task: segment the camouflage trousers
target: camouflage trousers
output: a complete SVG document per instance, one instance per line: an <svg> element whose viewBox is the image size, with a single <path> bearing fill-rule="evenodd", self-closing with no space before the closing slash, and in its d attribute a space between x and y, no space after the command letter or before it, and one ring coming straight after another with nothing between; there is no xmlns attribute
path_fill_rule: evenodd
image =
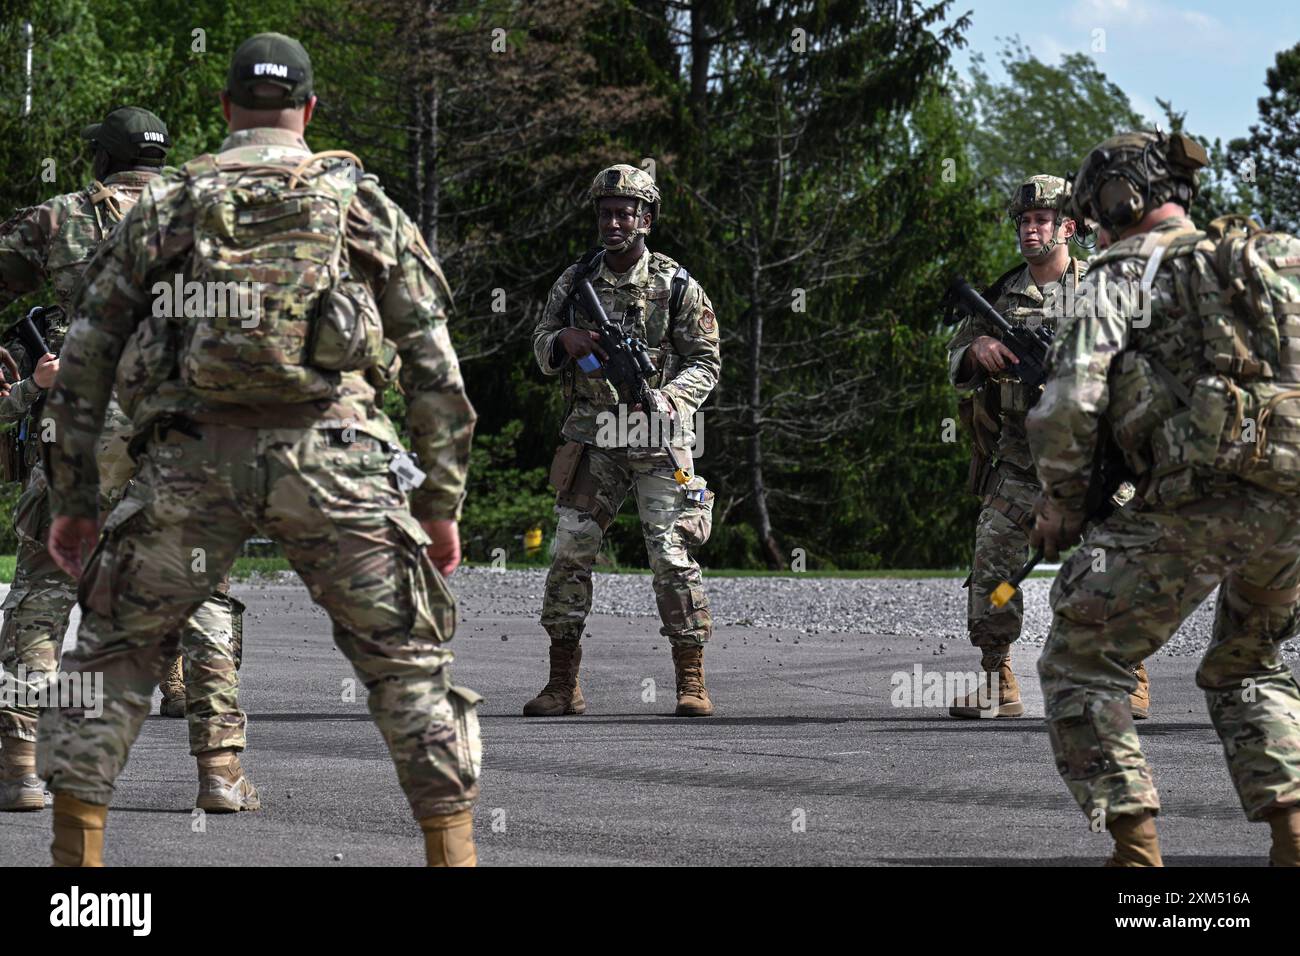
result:
<svg viewBox="0 0 1300 956"><path fill-rule="evenodd" d="M481 751L476 712L477 694L450 684L451 653L445 646L455 628L455 601L425 552L429 540L388 470L390 455L379 441L350 431L317 429L253 429L199 423L197 439L174 430L151 436L140 458L140 480L112 512L81 580L83 616L76 647L64 661L68 670L102 672L107 704L100 719L71 708L43 712L38 735L38 768L52 791L106 805L147 712L163 659L158 646L197 607L231 567L245 539L259 533L275 540L333 623L333 638L368 691L368 707L386 742L416 819L468 809L475 799Z"/></svg>
<svg viewBox="0 0 1300 956"><path fill-rule="evenodd" d="M15 523L19 544L14 582L2 606L5 621L0 629L0 664L7 673L25 673L27 687L34 693L49 683L61 666L63 640L77 593L77 583L56 565L45 547L51 521L44 469L36 466L15 510ZM238 673L232 638L242 627L242 605L228 595L228 583L224 581L181 627L160 644L160 653L175 655L178 646L193 663L187 675L187 695L193 703L186 712L192 754L224 748L245 749L246 717L238 705ZM0 735L35 741L39 710L28 706L9 707L0 702Z"/></svg>
<svg viewBox="0 0 1300 956"><path fill-rule="evenodd" d="M1019 589L1010 602L1000 608L994 608L989 601L993 591L1023 565L1029 554L1028 530L1031 525L1033 504L1041 489L1035 477L1005 462L998 462L976 526L973 568L969 580L968 603L968 631L972 645L982 648L985 668L995 669L1005 653L1001 649L1019 639L1023 620L1023 599Z"/></svg>
<svg viewBox="0 0 1300 956"><path fill-rule="evenodd" d="M1218 588L1213 636L1197 671L1197 684L1204 691L1211 720L1221 740L1232 780L1248 819L1259 820L1272 808L1300 803L1300 686L1280 656L1280 644L1300 627L1295 587L1300 583L1300 499L1288 499L1225 477L1203 487L1204 493L1174 506L1149 497L1147 504L1122 508L1089 532L1083 544L1063 566L1053 587L1054 622L1039 664L1051 743L1059 772L1086 815L1105 819L1159 809L1157 790L1134 728L1128 696L1136 685L1130 667L1159 649L1210 592Z"/></svg>
<svg viewBox="0 0 1300 956"><path fill-rule="evenodd" d="M556 508L557 524L554 554L545 589L540 623L554 640L580 640L592 600L592 569L607 528L620 509L630 488L634 493L653 577L653 586L662 623L661 633L674 645L702 645L711 636L712 624L699 566L687 550L705 542L711 530L711 501L690 500L672 476L672 467L666 453L631 455L624 449L608 449L587 445L570 489L558 492Z"/></svg>

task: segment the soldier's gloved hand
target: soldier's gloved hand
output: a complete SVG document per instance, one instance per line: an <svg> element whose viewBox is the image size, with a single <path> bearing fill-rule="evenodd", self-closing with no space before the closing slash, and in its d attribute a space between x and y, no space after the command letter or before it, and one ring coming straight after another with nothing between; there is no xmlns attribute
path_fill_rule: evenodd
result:
<svg viewBox="0 0 1300 956"><path fill-rule="evenodd" d="M1059 560L1060 552L1069 549L1081 539L1084 516L1081 512L1067 511L1045 494L1041 493L1035 503L1033 513L1036 521L1029 537L1031 548L1042 546L1045 560L1052 561Z"/></svg>
<svg viewBox="0 0 1300 956"><path fill-rule="evenodd" d="M658 389L650 389L649 393L652 406L651 412L657 414L666 419L673 420L676 416L675 408L672 402ZM636 403L633 407L633 411L643 411L642 403Z"/></svg>
<svg viewBox="0 0 1300 956"><path fill-rule="evenodd" d="M38 386L43 389L49 389L55 382L60 361L52 354L46 353L38 362L32 376Z"/></svg>
<svg viewBox="0 0 1300 956"><path fill-rule="evenodd" d="M47 545L50 555L62 570L75 579L80 579L84 557L94 549L99 535L99 522L95 519L61 515L53 517Z"/></svg>

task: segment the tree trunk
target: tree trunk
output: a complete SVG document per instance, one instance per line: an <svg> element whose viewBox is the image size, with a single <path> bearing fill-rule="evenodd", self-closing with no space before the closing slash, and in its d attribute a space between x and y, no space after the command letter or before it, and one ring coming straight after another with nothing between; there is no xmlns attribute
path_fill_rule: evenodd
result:
<svg viewBox="0 0 1300 956"><path fill-rule="evenodd" d="M778 570L786 565L774 537L767 505L763 474L763 459L761 435L761 352L763 329L762 309L759 304L758 273L755 269L751 276L751 303L749 311L749 388L747 417L748 431L748 457L749 482L755 513L755 527L761 544L764 557L770 570Z"/></svg>
<svg viewBox="0 0 1300 956"><path fill-rule="evenodd" d="M420 216L422 233L430 250L436 258L438 254L438 220L440 193L440 184L437 168L439 95L436 82L430 77L428 91L424 98L423 125L421 132L421 155L423 171L423 182L420 197Z"/></svg>
<svg viewBox="0 0 1300 956"><path fill-rule="evenodd" d="M704 0L697 0L691 5L690 20L690 40L691 56L689 104L696 126L702 128L707 121L706 102L711 46L707 39L703 12Z"/></svg>

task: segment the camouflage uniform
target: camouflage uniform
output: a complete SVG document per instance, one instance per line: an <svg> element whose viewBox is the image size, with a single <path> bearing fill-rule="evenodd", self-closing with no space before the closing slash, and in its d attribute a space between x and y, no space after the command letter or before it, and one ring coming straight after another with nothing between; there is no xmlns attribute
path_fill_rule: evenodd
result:
<svg viewBox="0 0 1300 956"><path fill-rule="evenodd" d="M30 356L16 338L7 345L26 375L0 403L0 421L21 421L27 434L21 449L30 476L13 516L19 544L14 583L2 606L6 617L0 635L0 665L10 671L22 664L28 673L55 674L59 667L64 633L77 596L76 583L57 566L46 550L50 519L46 474L39 449L46 422L37 420L33 408L43 393L30 374L40 356ZM132 170L107 175L105 181L21 211L0 228L0 306L39 289L47 278L66 317L74 289L91 256L157 173ZM223 748L244 749L246 717L237 705L238 677L231 636L240 629L240 603L229 597L224 583L187 623L184 631L163 643L174 650L177 641L206 664L195 672L194 705L188 714L192 754ZM114 400L110 401L97 453L105 513L121 493L135 466L125 451L131 425ZM35 741L37 713L33 707L0 708L0 736ZM66 320L60 315L47 332L47 344L58 353L67 330Z"/></svg>
<svg viewBox="0 0 1300 956"><path fill-rule="evenodd" d="M1279 654L1280 643L1296 632L1300 573L1300 484L1290 475L1290 494L1267 487L1277 472L1263 467L1249 479L1232 463L1264 447L1264 420L1250 389L1300 381L1290 317L1282 323L1282 346L1249 330L1247 302L1216 268L1217 242L1180 215L1111 246L1093 262L1088 281L1093 314L1069 319L1057 333L1045 395L1028 417L1029 438L1050 508L1080 520L1101 419L1109 423L1142 492L1137 500L1092 529L1059 574L1053 588L1054 623L1039 663L1050 735L1058 769L1086 814L1102 815L1116 837L1118 863L1131 851L1145 865L1160 863L1153 826L1135 838L1133 822L1159 810L1159 798L1125 700L1134 684L1129 665L1157 651L1210 592L1219 588L1213 636L1197 674L1243 807L1252 821L1300 803L1300 687ZM1196 159L1180 161L1180 138L1134 133L1114 138L1091 156L1075 186L1082 212L1107 224L1090 200L1097 181L1120 182L1106 165L1127 162L1139 184L1145 169L1176 171L1147 179L1147 210L1172 199L1186 208L1194 197ZM1271 466L1295 471L1296 416L1277 409L1269 429ZM1255 247L1259 261L1290 268L1289 297L1300 299L1294 264L1300 262L1300 241L1276 235ZM1136 288L1150 281L1148 316L1107 290ZM1246 421L1261 427L1257 445L1241 432ZM1294 303L1282 302L1278 313L1300 311ZM1093 555L1099 547L1106 559L1099 571ZM1138 196L1133 221L1141 220L1144 207Z"/></svg>
<svg viewBox="0 0 1300 956"><path fill-rule="evenodd" d="M1001 333L980 316L964 318L949 345L949 379L959 391L981 390L975 401L983 401L983 390L996 389L999 398L998 435L992 459L979 489L971 488L984 499L975 534L974 562L968 585L968 629L972 645L981 648L983 669L991 671L1006 657L1008 646L1020 637L1024 603L1019 592L1003 608L993 609L989 599L995 588L1016 572L1028 557L1028 539L1033 503L1040 490L1025 432L1025 415L1035 397L1012 371L990 375L972 359L973 372L964 377L962 367L974 339L986 335L1001 339ZM1081 261L1073 258L1059 281L1041 289L1034 281L1026 263L999 282L1000 291L992 306L1013 325L1054 329L1066 294L1072 294L1085 271Z"/></svg>
<svg viewBox="0 0 1300 956"><path fill-rule="evenodd" d="M302 265L274 271L254 261L239 261L233 275L266 284L263 321L243 340L233 324L223 338L191 340L200 319L158 316L150 306L153 281L194 274L196 231L222 222L208 212L271 194L271 209L287 174L311 155L301 136L279 128L232 131L216 157L203 157L152 183L87 272L65 347L64 367L49 405L59 438L49 449L54 514L87 517L96 513L94 447L115 375L121 402L146 438L140 454L140 480L110 515L81 579L84 612L76 646L65 663L71 671L102 671L110 707L95 721L70 708L43 713L37 755L53 791L99 827L159 676L158 645L218 583L248 537L258 532L275 540L333 621L334 638L369 691L369 709L384 736L416 818L440 818L469 809L476 795L479 746L474 692L451 686L449 641L455 626L455 602L424 550L431 541L417 519L456 519L460 512L475 414L465 395L445 321L446 285L416 228L370 176L359 179L344 222L334 218L331 235L303 231L275 248ZM346 233L352 284L332 285L366 302L400 352L412 443L428 476L407 500L388 467L400 445L366 371L326 372L305 364L303 352L249 363L247 338L306 333L296 293L341 231ZM256 375L292 373L326 390L316 401L222 401L200 393L180 371L193 358L203 374L235 393ZM250 43L296 43L278 35L260 35L239 48L231 81ZM353 180L336 164L312 182ZM259 228L288 229L285 206ZM290 216L315 214L295 199ZM224 228L248 225L232 213Z"/></svg>
<svg viewBox="0 0 1300 956"><path fill-rule="evenodd" d="M636 501L662 623L661 631L675 650L699 648L709 639L712 625L699 567L687 549L705 543L711 530L712 494L697 475L685 488L676 481L668 454L648 441L643 448L622 443L604 426L620 416L620 398L606 378L583 373L556 340L567 327L596 331L598 325L580 308L570 309L570 294L584 262L567 268L552 287L544 313L532 334L536 362L546 376L564 375L570 406L561 434L582 457L570 480L557 494L554 556L545 587L541 623L554 642L576 643L581 637L592 599L591 571L606 531L631 489ZM671 315L677 262L646 249L626 273L613 273L602 254L588 277L611 322L646 342L657 373L647 383L669 402L677 426L669 437L689 470L695 437L693 418L717 382L721 367L718 324L707 295L694 279L687 277L675 312ZM591 195L633 195L620 189L641 189L658 204L657 190L644 172L618 165L600 175ZM612 175L614 185L604 193L598 185Z"/></svg>

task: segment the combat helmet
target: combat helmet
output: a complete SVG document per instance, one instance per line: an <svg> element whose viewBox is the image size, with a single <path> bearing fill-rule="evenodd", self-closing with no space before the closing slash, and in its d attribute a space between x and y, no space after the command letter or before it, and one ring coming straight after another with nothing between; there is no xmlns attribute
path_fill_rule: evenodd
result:
<svg viewBox="0 0 1300 956"><path fill-rule="evenodd" d="M594 208L598 210L600 199L608 197L625 197L637 200L636 215L638 221L648 204L652 215L652 221L658 221L660 206L660 192L651 175L642 169L626 164L617 164L603 170L597 175L588 192L588 197ZM618 248L608 250L614 252L625 251L634 242L637 235L648 235L651 228L638 225L632 235Z"/></svg>
<svg viewBox="0 0 1300 956"><path fill-rule="evenodd" d="M1137 130L1110 137L1090 151L1075 179L1071 204L1078 215L1097 222L1116 239L1122 230L1139 222L1150 210L1172 200L1188 209L1198 192L1197 170L1208 165L1208 157L1201 143L1181 133L1167 135L1160 131Z"/></svg>
<svg viewBox="0 0 1300 956"><path fill-rule="evenodd" d="M1067 218L1076 219L1070 212L1071 185L1067 179L1050 175L1040 174L1031 177L1016 187L1007 206L1007 215L1018 228L1024 212L1034 209L1050 209L1057 213L1054 224L1051 239L1045 243L1037 255L1031 256L1021 250L1026 259L1041 259L1049 255L1062 240L1059 235L1063 220ZM1076 220L1076 235L1080 235L1080 223Z"/></svg>

